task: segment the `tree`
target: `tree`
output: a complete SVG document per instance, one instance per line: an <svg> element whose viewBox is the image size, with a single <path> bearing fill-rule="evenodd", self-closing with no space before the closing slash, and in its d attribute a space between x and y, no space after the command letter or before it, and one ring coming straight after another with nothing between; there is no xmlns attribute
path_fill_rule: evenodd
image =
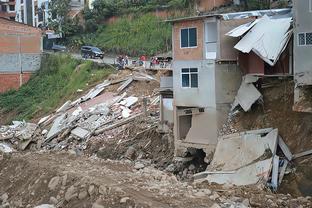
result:
<svg viewBox="0 0 312 208"><path fill-rule="evenodd" d="M49 4L49 14L50 12L49 24L48 24L50 28L60 33L62 33L66 36L68 36L72 35L80 30L81 26L79 24L79 20L76 18L73 19L68 15L70 10L70 0L51 0Z"/></svg>

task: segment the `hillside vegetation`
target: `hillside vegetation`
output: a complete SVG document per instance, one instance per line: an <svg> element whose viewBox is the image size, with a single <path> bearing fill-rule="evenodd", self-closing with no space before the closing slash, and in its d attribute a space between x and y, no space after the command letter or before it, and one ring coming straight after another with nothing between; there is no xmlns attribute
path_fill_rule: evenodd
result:
<svg viewBox="0 0 312 208"><path fill-rule="evenodd" d="M115 23L111 24L105 25L99 28L95 34L89 34L81 36L76 36L71 39L71 45L80 46L84 44L96 45L97 46L108 52L118 54L126 54L134 56L143 54L148 55L154 55L155 53L159 53L170 50L171 46L171 25L156 17L152 15L147 14L140 17L134 17L129 19L128 17L119 18Z"/></svg>
<svg viewBox="0 0 312 208"><path fill-rule="evenodd" d="M0 95L0 109L2 120L6 120L1 122L9 122L13 119L22 120L28 120L33 118L36 116L40 116L52 111L59 106L65 101L76 97L78 89L84 89L88 88L88 85L91 85L102 80L107 76L112 73L112 70L97 67L91 62L82 62L74 59L67 55L58 54L60 55L50 55L43 58L41 68L31 78L28 83L22 86L18 91L12 90ZM10 112L11 118L2 118Z"/></svg>

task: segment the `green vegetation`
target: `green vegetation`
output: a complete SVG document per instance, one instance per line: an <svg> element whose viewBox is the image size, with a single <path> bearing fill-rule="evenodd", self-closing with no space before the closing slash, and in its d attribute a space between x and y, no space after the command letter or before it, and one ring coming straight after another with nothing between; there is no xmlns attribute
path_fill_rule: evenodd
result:
<svg viewBox="0 0 312 208"><path fill-rule="evenodd" d="M78 47L84 44L88 44L95 45L109 52L119 54L125 53L124 54L132 55L132 56L145 54L148 55L152 55L166 51L170 50L171 46L171 25L168 23L166 23L156 17L152 15L147 14L139 17L129 19L128 17L124 17L117 20L115 23L104 26L97 30L97 32L93 35L88 34L83 36L71 38L71 45Z"/></svg>
<svg viewBox="0 0 312 208"><path fill-rule="evenodd" d="M32 77L27 84L23 85L19 90L12 90L3 94L0 94L0 108L2 113L8 113L13 112L18 116L14 119L22 120L21 119L29 120L36 116L45 114L54 110L66 100L75 98L78 89L86 89L87 87L104 79L114 71L111 70L97 67L93 62L82 62L74 59L67 55L60 54L58 55L50 55L43 58L41 69L35 74Z"/></svg>

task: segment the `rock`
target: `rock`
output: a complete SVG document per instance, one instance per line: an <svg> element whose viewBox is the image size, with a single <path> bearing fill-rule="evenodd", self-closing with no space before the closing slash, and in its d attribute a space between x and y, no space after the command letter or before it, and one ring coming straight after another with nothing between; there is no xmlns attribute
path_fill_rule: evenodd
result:
<svg viewBox="0 0 312 208"><path fill-rule="evenodd" d="M107 193L106 188L104 185L100 185L99 188L99 193L103 195L105 195Z"/></svg>
<svg viewBox="0 0 312 208"><path fill-rule="evenodd" d="M106 208L104 206L96 203L95 202L92 206L92 208Z"/></svg>
<svg viewBox="0 0 312 208"><path fill-rule="evenodd" d="M33 208L55 208L55 206L53 205L47 204L43 204L35 207Z"/></svg>
<svg viewBox="0 0 312 208"><path fill-rule="evenodd" d="M134 168L138 170L141 169L142 169L146 166L145 165L139 162L136 162Z"/></svg>
<svg viewBox="0 0 312 208"><path fill-rule="evenodd" d="M41 134L44 135L48 133L48 130L44 129Z"/></svg>
<svg viewBox="0 0 312 208"><path fill-rule="evenodd" d="M88 192L91 197L95 192L95 186L94 185L90 185L88 189Z"/></svg>
<svg viewBox="0 0 312 208"><path fill-rule="evenodd" d="M205 197L206 195L204 192L200 191L193 194L193 195L197 197Z"/></svg>
<svg viewBox="0 0 312 208"><path fill-rule="evenodd" d="M214 201L219 198L219 195L216 193L215 193L209 197L210 199Z"/></svg>
<svg viewBox="0 0 312 208"><path fill-rule="evenodd" d="M1 205L0 204L0 208L10 208L10 204L8 202L6 203L5 203Z"/></svg>
<svg viewBox="0 0 312 208"><path fill-rule="evenodd" d="M167 167L165 170L165 171L170 172L174 172L176 167L175 166L174 164L171 164L168 166Z"/></svg>
<svg viewBox="0 0 312 208"><path fill-rule="evenodd" d="M187 168L191 171L195 170L195 168L196 168L194 164L189 164L191 165Z"/></svg>
<svg viewBox="0 0 312 208"><path fill-rule="evenodd" d="M72 199L77 197L78 196L77 191L77 190L74 186L70 186L72 187L68 188L65 194L65 200L68 202Z"/></svg>
<svg viewBox="0 0 312 208"><path fill-rule="evenodd" d="M125 154L125 158L132 160L134 160L136 156L136 149L132 146L130 146L127 150Z"/></svg>
<svg viewBox="0 0 312 208"><path fill-rule="evenodd" d="M9 197L7 193L3 193L5 194L2 194L0 198L0 202L4 204L5 203L6 203Z"/></svg>
<svg viewBox="0 0 312 208"><path fill-rule="evenodd" d="M62 186L66 186L68 176L66 173L62 178Z"/></svg>
<svg viewBox="0 0 312 208"><path fill-rule="evenodd" d="M56 205L58 202L58 200L54 197L50 197L49 203L54 204L52 205Z"/></svg>
<svg viewBox="0 0 312 208"><path fill-rule="evenodd" d="M87 198L88 194L89 193L85 190L84 190L80 192L78 196L79 199L81 200Z"/></svg>
<svg viewBox="0 0 312 208"><path fill-rule="evenodd" d="M242 202L243 205L247 207L251 206L250 205L249 200L248 199L244 199Z"/></svg>
<svg viewBox="0 0 312 208"><path fill-rule="evenodd" d="M55 190L59 183L60 179L60 177L58 176L54 177L50 180L50 181L48 185L48 188L51 190Z"/></svg>
<svg viewBox="0 0 312 208"><path fill-rule="evenodd" d="M131 199L128 197L123 197L122 199L121 197L120 203L127 203L128 199L129 200Z"/></svg>
<svg viewBox="0 0 312 208"><path fill-rule="evenodd" d="M216 203L214 204L209 208L222 208Z"/></svg>

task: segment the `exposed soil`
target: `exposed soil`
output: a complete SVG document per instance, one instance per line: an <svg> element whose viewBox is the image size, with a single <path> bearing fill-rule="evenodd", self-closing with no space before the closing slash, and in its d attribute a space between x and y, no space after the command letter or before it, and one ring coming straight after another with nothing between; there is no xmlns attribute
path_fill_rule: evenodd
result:
<svg viewBox="0 0 312 208"><path fill-rule="evenodd" d="M254 105L250 111L251 112L240 112L232 121L232 125L236 130L240 131L265 128L273 127L274 128L278 128L280 134L290 149L293 154L298 153L312 149L312 130L311 126L312 122L312 114L308 113L296 112L292 109L294 97L293 90L294 92L294 85L293 81L287 79L283 80L270 79L266 79L264 84L273 84L272 87L261 89L261 93L263 94L264 104L262 105ZM312 169L312 163L304 165L300 164L301 158L293 162L293 167L297 169L294 174L286 175L280 188L279 187L279 192L287 194L289 193L295 196L312 196L312 177L311 173Z"/></svg>

